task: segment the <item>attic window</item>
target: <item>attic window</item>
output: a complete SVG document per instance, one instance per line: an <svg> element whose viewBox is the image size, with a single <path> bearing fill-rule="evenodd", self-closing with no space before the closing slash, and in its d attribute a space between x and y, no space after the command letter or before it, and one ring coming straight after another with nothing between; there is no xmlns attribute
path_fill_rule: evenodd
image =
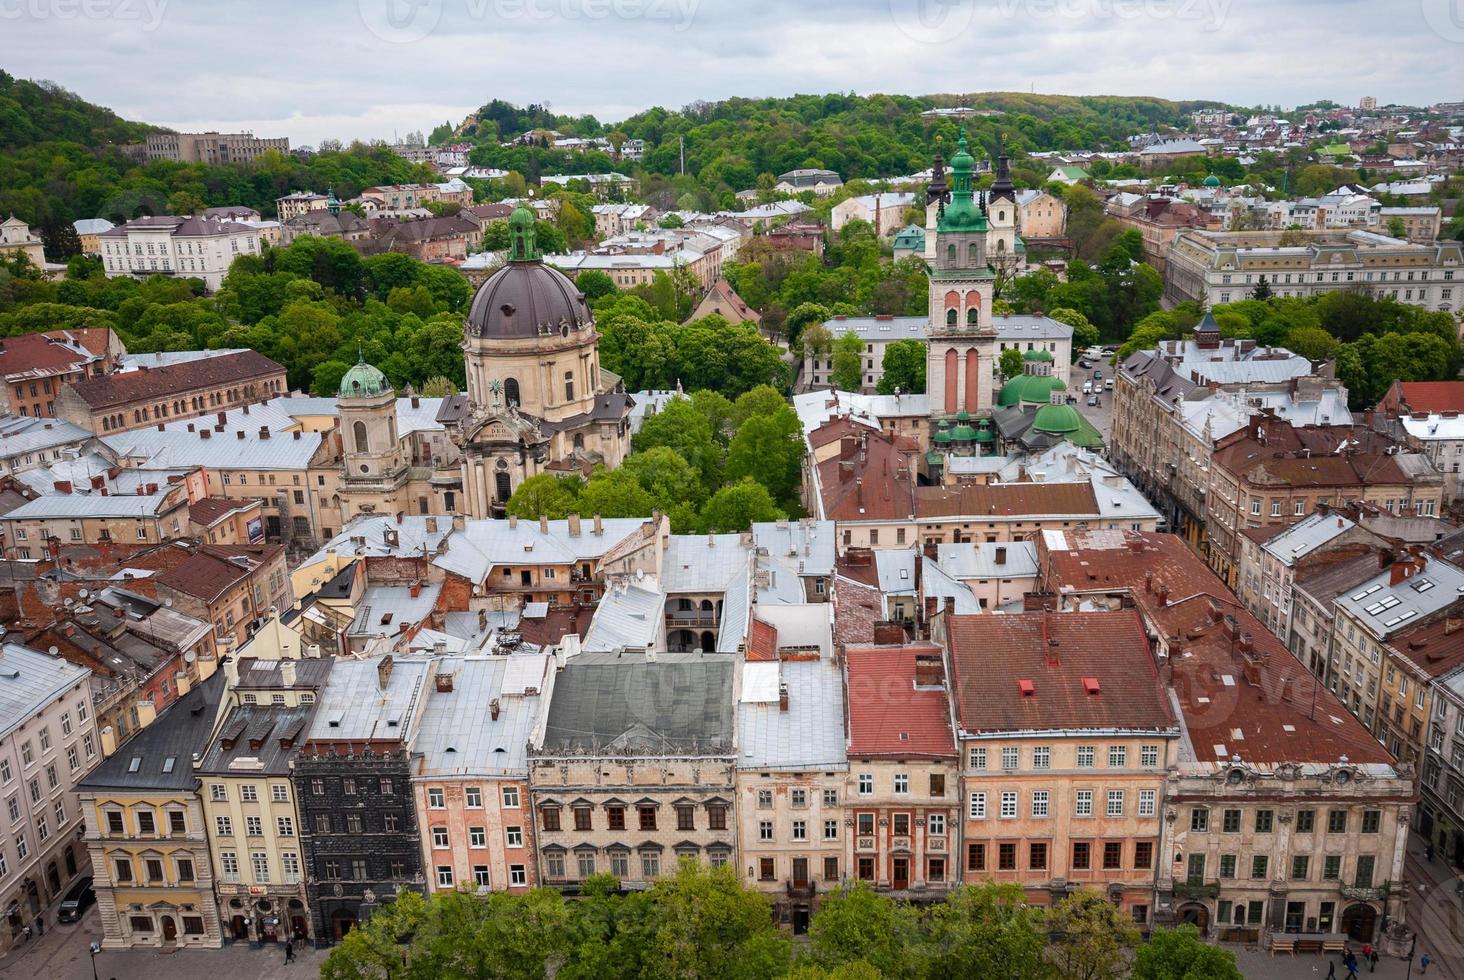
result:
<svg viewBox="0 0 1464 980"><path fill-rule="evenodd" d="M128 768L128 773L134 773L139 771L142 761L141 757L133 757L130 761Z"/></svg>
<svg viewBox="0 0 1464 980"><path fill-rule="evenodd" d="M899 739L902 741L909 741L909 736L908 732L903 732L903 731L899 733Z"/></svg>
<svg viewBox="0 0 1464 980"><path fill-rule="evenodd" d="M1025 698L1035 697L1035 684L1030 680L1024 679L1018 681L1018 685L1021 696Z"/></svg>
<svg viewBox="0 0 1464 980"><path fill-rule="evenodd" d="M1101 692L1101 686L1099 680L1095 677L1085 677L1081 680L1086 693L1090 696L1098 696Z"/></svg>
<svg viewBox="0 0 1464 980"><path fill-rule="evenodd" d="M162 773L171 773L174 769L176 758L170 756L165 759L162 765Z"/></svg>

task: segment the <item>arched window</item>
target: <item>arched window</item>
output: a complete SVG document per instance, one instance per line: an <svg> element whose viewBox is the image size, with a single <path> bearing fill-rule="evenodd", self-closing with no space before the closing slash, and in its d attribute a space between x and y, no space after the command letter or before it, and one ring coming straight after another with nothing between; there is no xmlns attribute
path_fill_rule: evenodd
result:
<svg viewBox="0 0 1464 980"><path fill-rule="evenodd" d="M504 381L504 396L506 404L511 405L520 405L520 395L519 384L516 378L510 377Z"/></svg>
<svg viewBox="0 0 1464 980"><path fill-rule="evenodd" d="M358 453L365 453L369 452L369 442L368 438L367 427L364 421L358 420L353 423L353 435L355 444L355 448Z"/></svg>
<svg viewBox="0 0 1464 980"><path fill-rule="evenodd" d="M974 265L980 263L979 245L974 241L968 244L968 262Z"/></svg>
<svg viewBox="0 0 1464 980"><path fill-rule="evenodd" d="M966 319L968 325L973 327L978 325L979 310L973 307L967 310Z"/></svg>
<svg viewBox="0 0 1464 980"><path fill-rule="evenodd" d="M957 324L957 311L953 308L946 311L946 326L954 328Z"/></svg>
<svg viewBox="0 0 1464 980"><path fill-rule="evenodd" d="M495 474L496 491L499 502L506 503L512 495L510 475L506 472L500 471Z"/></svg>
<svg viewBox="0 0 1464 980"><path fill-rule="evenodd" d="M1004 239L999 239L996 244L996 250L1000 253L1004 253L1006 250L1006 243Z"/></svg>
<svg viewBox="0 0 1464 980"><path fill-rule="evenodd" d="M998 212L998 221L1005 221L1005 213L1003 209Z"/></svg>
<svg viewBox="0 0 1464 980"><path fill-rule="evenodd" d="M582 433L576 433L573 438L573 447L577 450L584 450L584 437Z"/></svg>
<svg viewBox="0 0 1464 980"><path fill-rule="evenodd" d="M949 265L954 265L957 260L957 252L956 245L953 243L948 245L946 258Z"/></svg>
<svg viewBox="0 0 1464 980"><path fill-rule="evenodd" d="M574 384L572 371L566 371L564 375L564 379L565 401L574 401Z"/></svg>

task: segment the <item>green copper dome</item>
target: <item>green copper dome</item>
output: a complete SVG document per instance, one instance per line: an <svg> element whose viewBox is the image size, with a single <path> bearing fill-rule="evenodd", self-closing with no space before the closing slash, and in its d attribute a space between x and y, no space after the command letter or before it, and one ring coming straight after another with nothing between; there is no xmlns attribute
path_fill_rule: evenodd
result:
<svg viewBox="0 0 1464 980"><path fill-rule="evenodd" d="M1026 351L1023 355L1023 361L1040 362L1051 362L1055 359L1050 352L1043 350Z"/></svg>
<svg viewBox="0 0 1464 980"><path fill-rule="evenodd" d="M976 440L976 430L969 425L962 424L955 427L951 432L951 436L954 441L967 442Z"/></svg>
<svg viewBox="0 0 1464 980"><path fill-rule="evenodd" d="M955 417L958 423L963 423L969 421L971 416L968 411L963 408L958 411Z"/></svg>
<svg viewBox="0 0 1464 980"><path fill-rule="evenodd" d="M341 398L360 397L370 397L391 391L392 387L382 372L367 363L363 359L345 373L342 377L338 394Z"/></svg>
<svg viewBox="0 0 1464 980"><path fill-rule="evenodd" d="M950 431L942 428L933 435L933 442L937 444L949 444L952 440L952 435Z"/></svg>
<svg viewBox="0 0 1464 980"><path fill-rule="evenodd" d="M1046 405L1051 402L1052 393L1056 391L1066 391L1066 386L1058 377L1047 375L1030 375L1024 374L1010 380L1002 387L997 400L999 406L1008 407L1024 404Z"/></svg>
<svg viewBox="0 0 1464 980"><path fill-rule="evenodd" d="M1216 175L1212 174L1204 178L1203 186L1213 188L1221 187L1221 181Z"/></svg>
<svg viewBox="0 0 1464 980"><path fill-rule="evenodd" d="M1081 428L1081 419L1078 412L1070 405L1048 404L1038 409L1033 424L1034 429L1044 433L1061 435L1076 432Z"/></svg>
<svg viewBox="0 0 1464 980"><path fill-rule="evenodd" d="M958 143L958 152L951 158L950 201L942 210L937 225L938 230L944 232L985 232L988 227L985 213L974 202L973 183L974 160L967 149L966 135L962 129Z"/></svg>
<svg viewBox="0 0 1464 980"><path fill-rule="evenodd" d="M510 239L509 260L513 262L539 262L542 254L537 249L535 238L536 220L535 212L523 202L515 207L508 220Z"/></svg>

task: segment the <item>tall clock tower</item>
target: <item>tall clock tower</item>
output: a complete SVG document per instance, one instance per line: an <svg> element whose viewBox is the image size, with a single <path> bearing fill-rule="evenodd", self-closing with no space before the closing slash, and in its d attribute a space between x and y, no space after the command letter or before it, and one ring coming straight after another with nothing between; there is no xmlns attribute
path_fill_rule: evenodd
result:
<svg viewBox="0 0 1464 980"><path fill-rule="evenodd" d="M927 331L928 343L927 385L933 418L950 418L964 411L970 415L989 414L993 403L991 380L994 376L995 338L991 309L995 279L987 253L990 228L985 201L978 200L973 188L974 163L963 131L956 152L951 159L948 191L943 180L933 180L929 193L934 210L935 240L927 247L930 264Z"/></svg>

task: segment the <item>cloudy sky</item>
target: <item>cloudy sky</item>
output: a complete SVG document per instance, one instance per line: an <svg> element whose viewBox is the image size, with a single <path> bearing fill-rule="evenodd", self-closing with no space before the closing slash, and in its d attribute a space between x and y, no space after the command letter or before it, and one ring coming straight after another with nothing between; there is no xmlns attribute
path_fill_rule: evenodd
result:
<svg viewBox="0 0 1464 980"><path fill-rule="evenodd" d="M838 91L925 93L1021 90L1043 93L1144 95L1290 105L1325 97L1352 104L1362 95L1412 104L1464 98L1464 0L744 0L0 0L0 66L18 76L49 79L132 118L182 129L246 130L312 144L323 138L385 138L461 117L492 97L615 120L655 104L678 107L693 100Z"/></svg>

